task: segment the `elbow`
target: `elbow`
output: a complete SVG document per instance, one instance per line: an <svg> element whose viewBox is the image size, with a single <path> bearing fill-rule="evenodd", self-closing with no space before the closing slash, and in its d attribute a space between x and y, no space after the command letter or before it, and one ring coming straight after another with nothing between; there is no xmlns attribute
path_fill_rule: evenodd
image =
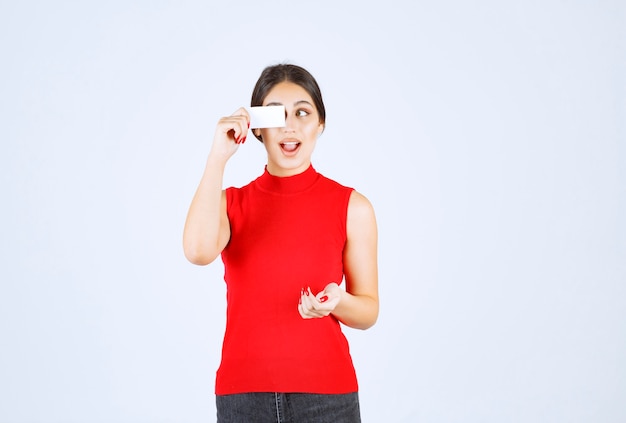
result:
<svg viewBox="0 0 626 423"><path fill-rule="evenodd" d="M354 328L362 330L366 330L372 327L376 324L378 317L378 310L374 315L369 317L369 319L366 319Z"/></svg>
<svg viewBox="0 0 626 423"><path fill-rule="evenodd" d="M358 329L364 330L368 329L374 326L378 320L379 312L379 301L377 297L376 298L372 298L372 302L370 312L366 319L362 323L361 327Z"/></svg>
<svg viewBox="0 0 626 423"><path fill-rule="evenodd" d="M357 315L353 315L351 319L339 319L342 323L354 329L361 330L366 330L374 326L377 321L379 313L379 306L377 300L372 299L372 302L367 309L363 310Z"/></svg>
<svg viewBox="0 0 626 423"><path fill-rule="evenodd" d="M379 303L378 296L370 298L370 303L369 312L363 320L357 329L365 330L370 328L375 325L378 319L379 313Z"/></svg>
<svg viewBox="0 0 626 423"><path fill-rule="evenodd" d="M185 258L194 265L205 266L211 263L216 259L219 254L213 254L207 250L198 246L192 245L184 245L184 249L183 247Z"/></svg>
<svg viewBox="0 0 626 423"><path fill-rule="evenodd" d="M362 330L364 331L372 327L376 323L376 319L369 321L354 322L350 324L349 322L344 322L344 325L345 324L353 329Z"/></svg>
<svg viewBox="0 0 626 423"><path fill-rule="evenodd" d="M213 261L204 257L195 255L188 254L184 254L189 262L195 265L201 266L205 266L211 263Z"/></svg>

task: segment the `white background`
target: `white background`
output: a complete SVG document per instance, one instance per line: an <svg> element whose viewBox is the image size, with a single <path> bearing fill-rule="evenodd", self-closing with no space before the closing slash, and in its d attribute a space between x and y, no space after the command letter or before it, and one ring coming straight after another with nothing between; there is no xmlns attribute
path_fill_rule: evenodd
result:
<svg viewBox="0 0 626 423"><path fill-rule="evenodd" d="M210 422L215 416L213 389L224 327L225 295L221 261L208 267L193 267L182 255L181 238L186 211L200 177L217 119L248 103L254 83L264 66L289 61L310 69L322 87L328 112L327 127L314 156L316 170L364 193L375 206L379 225L381 315L376 326L366 331L346 330L359 376L363 422L626 422L626 8L622 1L547 1L222 2L208 1L83 2L3 1L0 7L0 422ZM227 167L226 185L241 185L262 173L265 156L261 145L251 136Z"/></svg>

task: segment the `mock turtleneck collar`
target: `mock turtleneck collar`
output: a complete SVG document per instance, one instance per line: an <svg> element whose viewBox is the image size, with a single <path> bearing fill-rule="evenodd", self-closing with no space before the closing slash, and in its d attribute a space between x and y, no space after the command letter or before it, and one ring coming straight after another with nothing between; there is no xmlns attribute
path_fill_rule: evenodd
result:
<svg viewBox="0 0 626 423"><path fill-rule="evenodd" d="M267 170L267 166L266 166L263 174L257 179L258 185L263 191L279 194L294 194L305 191L313 185L318 179L319 175L311 164L303 173L285 177L272 176Z"/></svg>

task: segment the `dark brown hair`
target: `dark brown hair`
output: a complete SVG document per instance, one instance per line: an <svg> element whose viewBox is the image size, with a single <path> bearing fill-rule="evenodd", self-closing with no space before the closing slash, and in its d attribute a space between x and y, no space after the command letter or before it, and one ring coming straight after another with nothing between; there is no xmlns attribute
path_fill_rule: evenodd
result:
<svg viewBox="0 0 626 423"><path fill-rule="evenodd" d="M262 72L253 90L251 100L251 106L262 106L266 96L276 85L282 82L291 82L300 86L311 96L318 113L320 123L325 124L326 114L321 92L318 84L313 76L305 69L299 66L291 64L279 64L266 67ZM254 134L256 138L262 141L260 137Z"/></svg>

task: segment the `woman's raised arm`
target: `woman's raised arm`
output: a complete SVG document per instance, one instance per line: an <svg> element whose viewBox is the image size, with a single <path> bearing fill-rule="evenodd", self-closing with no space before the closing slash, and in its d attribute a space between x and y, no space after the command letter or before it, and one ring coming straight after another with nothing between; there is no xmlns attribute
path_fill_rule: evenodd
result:
<svg viewBox="0 0 626 423"><path fill-rule="evenodd" d="M199 265L206 265L215 260L227 244L230 238L230 227L227 215L226 204L226 195L222 188L224 171L227 162L237 150L240 144L245 142L249 125L249 116L245 108L241 108L232 115L223 118L218 122L213 142L200 183L193 198L188 212L183 234L183 247L185 255L190 262Z"/></svg>

